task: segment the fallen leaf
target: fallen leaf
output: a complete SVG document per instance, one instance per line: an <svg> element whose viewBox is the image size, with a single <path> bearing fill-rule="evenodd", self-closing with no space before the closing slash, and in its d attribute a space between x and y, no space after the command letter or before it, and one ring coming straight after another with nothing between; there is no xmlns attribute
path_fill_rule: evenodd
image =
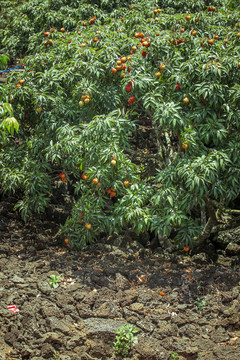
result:
<svg viewBox="0 0 240 360"><path fill-rule="evenodd" d="M146 275L139 275L141 276L136 276L139 281L143 283L147 283Z"/></svg>

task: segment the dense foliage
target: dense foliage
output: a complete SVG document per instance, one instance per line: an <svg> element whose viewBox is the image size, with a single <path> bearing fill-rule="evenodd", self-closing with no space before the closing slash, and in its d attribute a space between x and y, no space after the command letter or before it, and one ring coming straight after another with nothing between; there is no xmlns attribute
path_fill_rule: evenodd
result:
<svg viewBox="0 0 240 360"><path fill-rule="evenodd" d="M218 0L214 1L192 0L181 2L174 0L152 1L101 1L31 0L7 12L6 17L8 26L0 31L5 53L11 57L24 56L24 74L10 72L6 89L2 94L2 124L7 117L13 119L2 137L0 145L0 170L1 192L6 193L18 191L22 194L17 206L25 221L34 212L43 212L51 201L52 187L59 181L74 188L75 201L72 212L62 229L71 246L80 247L94 240L101 234L110 234L129 226L137 233L150 230L161 236L167 236L186 244L205 240L225 209L239 199L240 186L240 6L234 1ZM131 141L140 127L139 120L147 119L155 131L156 153L152 154L156 161L156 175L149 177L143 176L144 166L138 166L131 161Z"/></svg>

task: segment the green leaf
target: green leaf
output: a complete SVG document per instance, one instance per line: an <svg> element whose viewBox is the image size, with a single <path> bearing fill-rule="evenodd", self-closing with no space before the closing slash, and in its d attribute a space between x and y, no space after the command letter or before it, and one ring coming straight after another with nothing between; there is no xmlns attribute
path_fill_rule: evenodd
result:
<svg viewBox="0 0 240 360"><path fill-rule="evenodd" d="M173 198L171 196L167 196L167 198L171 206L173 206Z"/></svg>
<svg viewBox="0 0 240 360"><path fill-rule="evenodd" d="M4 103L3 106L4 110L10 113L11 114L13 110L11 104L7 103Z"/></svg>
<svg viewBox="0 0 240 360"><path fill-rule="evenodd" d="M3 129L6 129L9 133L9 134L13 135L15 130L18 134L19 126L19 124L17 120L13 117L9 117L3 120L1 126L2 124Z"/></svg>

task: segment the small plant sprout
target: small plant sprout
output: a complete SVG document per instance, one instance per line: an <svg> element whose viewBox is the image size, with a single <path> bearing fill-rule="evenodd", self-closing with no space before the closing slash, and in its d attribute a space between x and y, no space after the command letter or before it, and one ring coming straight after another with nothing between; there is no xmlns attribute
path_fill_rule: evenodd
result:
<svg viewBox="0 0 240 360"><path fill-rule="evenodd" d="M59 276L52 274L54 275L50 275L50 279L49 282L50 286L54 287L52 288L57 288L59 285L59 283L58 283L60 280L62 276L63 275L57 275Z"/></svg>
<svg viewBox="0 0 240 360"><path fill-rule="evenodd" d="M113 345L115 352L120 355L124 357L126 357L127 356L129 352L137 341L137 336L133 335L135 334L140 331L140 330L136 328L131 324L127 324L119 328L116 332L118 335L116 336L116 340Z"/></svg>
<svg viewBox="0 0 240 360"><path fill-rule="evenodd" d="M198 294L196 302L195 300L194 303L197 311L201 313L204 308L206 305L206 297L203 299L201 299L200 290L201 290L201 286L200 283L197 287L197 292Z"/></svg>
<svg viewBox="0 0 240 360"><path fill-rule="evenodd" d="M172 351L171 354L170 358L168 359L171 360L179 360L179 354L176 352Z"/></svg>
<svg viewBox="0 0 240 360"><path fill-rule="evenodd" d="M194 303L197 310L197 311L201 313L205 306L206 306L206 302L205 300L201 300L199 296L196 301Z"/></svg>

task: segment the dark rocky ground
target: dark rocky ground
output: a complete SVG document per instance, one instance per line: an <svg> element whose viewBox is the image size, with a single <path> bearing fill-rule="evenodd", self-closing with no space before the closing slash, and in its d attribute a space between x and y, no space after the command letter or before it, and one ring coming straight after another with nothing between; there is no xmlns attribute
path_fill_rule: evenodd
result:
<svg viewBox="0 0 240 360"><path fill-rule="evenodd" d="M131 237L131 232L90 246L78 253L71 252L58 237L54 237L60 227L55 223L34 216L26 225L13 210L14 200L0 201L0 360L28 359L35 360L48 359L71 360L112 360L121 358L113 353L113 344L116 335L115 331L124 324L133 324L140 329L137 337L138 341L129 354L129 359L136 360L240 360L240 263L239 259L240 227L236 226L233 237L235 242L229 248L216 251L215 262L208 257L207 252L189 256L182 252L164 255L162 249L158 248L153 251L144 247ZM51 274L63 275L56 290L50 286L49 279ZM8 310L8 305L15 305L19 310L18 314ZM226 243L231 242L227 233L222 232L222 239L228 239Z"/></svg>

